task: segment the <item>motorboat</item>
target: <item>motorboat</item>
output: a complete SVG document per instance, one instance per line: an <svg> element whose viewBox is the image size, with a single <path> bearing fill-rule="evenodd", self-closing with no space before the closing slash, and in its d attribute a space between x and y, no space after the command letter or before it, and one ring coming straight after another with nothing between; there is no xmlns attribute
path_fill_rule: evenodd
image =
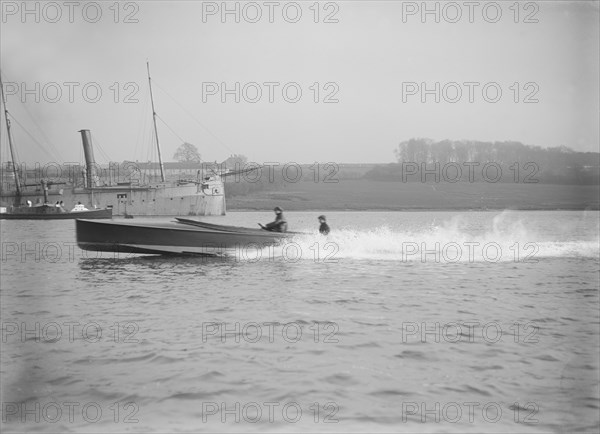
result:
<svg viewBox="0 0 600 434"><path fill-rule="evenodd" d="M99 221L84 219L76 219L76 237L78 246L84 250L107 252L153 254L190 254L210 256L217 256L229 254L244 249L261 249L268 246L279 244L299 234L295 232L273 232L260 229L212 224L178 217L175 221L164 222L148 221Z"/></svg>

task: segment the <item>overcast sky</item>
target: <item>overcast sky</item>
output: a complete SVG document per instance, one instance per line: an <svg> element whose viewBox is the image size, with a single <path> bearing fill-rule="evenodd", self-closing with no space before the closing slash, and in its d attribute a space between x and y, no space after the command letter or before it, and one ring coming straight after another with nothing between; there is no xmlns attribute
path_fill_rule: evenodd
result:
<svg viewBox="0 0 600 434"><path fill-rule="evenodd" d="M155 159L146 66L150 62L163 159L171 162L177 146L186 141L197 146L205 160L222 160L236 152L258 162L391 162L394 158L393 149L402 141L414 137L492 141L512 140L543 147L564 145L580 151L599 151L599 2L522 2L516 9L511 2L476 2L471 8L463 3L427 2L427 7L440 12L421 15L422 2L365 1L315 2L228 3L229 9L239 9L239 24L234 13L221 16L221 2L124 2L116 9L113 2L102 2L100 17L95 4L75 1L71 11L65 3L29 2L32 13L22 16L22 2L2 1L1 66L9 110L25 129L13 122L13 134L21 161L79 161L83 160L78 129L91 129L98 162ZM2 160L7 162L6 128L2 117ZM422 82L432 92L423 94ZM43 151L28 134L45 147ZM223 83L232 93L223 93Z"/></svg>

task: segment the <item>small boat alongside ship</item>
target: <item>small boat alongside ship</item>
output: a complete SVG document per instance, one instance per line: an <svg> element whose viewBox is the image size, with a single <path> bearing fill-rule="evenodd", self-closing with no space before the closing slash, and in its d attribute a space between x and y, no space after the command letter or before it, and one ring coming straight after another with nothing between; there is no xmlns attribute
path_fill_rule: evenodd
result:
<svg viewBox="0 0 600 434"><path fill-rule="evenodd" d="M100 221L81 219L76 219L76 237L78 246L83 250L124 253L159 254L188 254L208 256L219 256L245 249L259 249L269 246L279 244L299 234L294 232L272 232L259 229L211 224L178 217L176 221L166 222L142 221L144 222Z"/></svg>
<svg viewBox="0 0 600 434"><path fill-rule="evenodd" d="M44 195L44 202L34 206L28 199L26 206L22 206L0 207L0 220L44 220L84 218L89 219L112 219L112 208L98 209L89 210L81 203L76 204L70 211L66 210L62 203L50 204L48 198L48 183L42 180L41 184Z"/></svg>
<svg viewBox="0 0 600 434"><path fill-rule="evenodd" d="M44 220L67 219L77 219L81 218L90 219L112 219L112 208L90 210L84 207L80 207L76 206L73 210L68 211L61 207L49 204L43 204L38 206L14 207L6 212L0 212L0 220Z"/></svg>

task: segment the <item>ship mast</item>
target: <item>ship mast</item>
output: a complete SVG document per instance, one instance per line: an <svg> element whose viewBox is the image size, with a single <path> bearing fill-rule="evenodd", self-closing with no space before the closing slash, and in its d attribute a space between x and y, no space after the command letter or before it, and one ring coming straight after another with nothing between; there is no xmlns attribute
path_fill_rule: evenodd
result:
<svg viewBox="0 0 600 434"><path fill-rule="evenodd" d="M9 146L12 162L13 171L15 180L16 190L16 194L15 201L20 203L21 193L22 192L20 180L17 168L17 162L15 157L15 153L13 145L10 127L9 113L7 109L6 100L2 81L0 76L0 91L2 94L2 99L4 106L5 118L7 127L7 131Z"/></svg>
<svg viewBox="0 0 600 434"><path fill-rule="evenodd" d="M151 79L150 77L149 62L147 62L148 79L149 83L150 93L151 104L153 115L153 121L157 147L158 152L159 166L160 164L161 181L165 183L165 179L163 163L161 155L161 151L159 141L157 130L156 119L156 114L154 106L152 91Z"/></svg>

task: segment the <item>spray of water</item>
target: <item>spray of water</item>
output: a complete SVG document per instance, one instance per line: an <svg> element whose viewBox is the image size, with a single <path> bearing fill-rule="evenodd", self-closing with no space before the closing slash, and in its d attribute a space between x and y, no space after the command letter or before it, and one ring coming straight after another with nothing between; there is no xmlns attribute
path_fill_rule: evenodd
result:
<svg viewBox="0 0 600 434"><path fill-rule="evenodd" d="M400 230L382 226L367 230L360 230L349 227L336 229L326 237L314 232L295 237L284 244L243 255L242 259L254 260L268 258L281 258L289 262L308 260L330 262L344 258L409 262L414 261L433 263L479 262L521 262L534 263L544 258L559 257L599 257L599 242L597 229L592 237L573 237L574 228L539 228L535 223L516 218L509 210L495 216L485 224L474 223L463 215L457 215L449 219L409 230Z"/></svg>

